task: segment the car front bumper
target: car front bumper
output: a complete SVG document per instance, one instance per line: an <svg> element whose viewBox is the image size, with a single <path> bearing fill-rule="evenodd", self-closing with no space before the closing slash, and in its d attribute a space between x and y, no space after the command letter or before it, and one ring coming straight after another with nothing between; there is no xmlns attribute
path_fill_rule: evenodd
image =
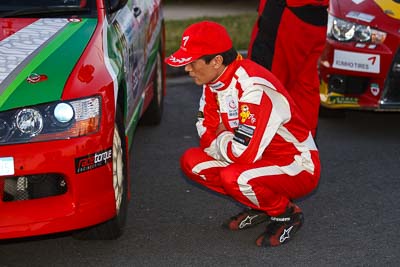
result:
<svg viewBox="0 0 400 267"><path fill-rule="evenodd" d="M400 111L400 69L400 50L392 51L388 46L370 47L354 47L354 44L348 43L340 43L332 40L328 40L320 61L319 66L321 84L320 85L320 91L321 105L328 108L341 108L360 109L380 111Z"/></svg>
<svg viewBox="0 0 400 267"><path fill-rule="evenodd" d="M111 153L112 142L110 136L103 137L99 134L89 136L57 141L20 144L0 147L0 157L13 157L15 173L11 176L0 176L0 239L4 239L38 235L60 232L81 228L100 223L115 216L115 199L112 181L112 160L103 156ZM39 177L48 175L54 177L61 177L49 187L48 184L41 193L37 194L39 188L37 184L31 188L24 186L30 194L35 191L36 197L25 197L25 199L14 199L7 190L6 186L11 181L16 181L21 177ZM46 191L52 190L56 191L46 195Z"/></svg>

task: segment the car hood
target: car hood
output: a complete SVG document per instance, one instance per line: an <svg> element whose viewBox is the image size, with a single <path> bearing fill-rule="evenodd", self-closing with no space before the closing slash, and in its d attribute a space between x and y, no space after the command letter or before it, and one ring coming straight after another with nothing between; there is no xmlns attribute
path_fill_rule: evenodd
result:
<svg viewBox="0 0 400 267"><path fill-rule="evenodd" d="M398 35L400 27L400 0L353 0L349 1L337 0L331 0L330 7L330 13L336 17L342 18L360 23L369 25L374 28L375 28Z"/></svg>
<svg viewBox="0 0 400 267"><path fill-rule="evenodd" d="M19 107L60 100L67 80L75 65L81 56L93 33L97 23L96 19L63 19L59 18L35 19L21 18L17 19L0 19L0 68L0 110L6 110Z"/></svg>

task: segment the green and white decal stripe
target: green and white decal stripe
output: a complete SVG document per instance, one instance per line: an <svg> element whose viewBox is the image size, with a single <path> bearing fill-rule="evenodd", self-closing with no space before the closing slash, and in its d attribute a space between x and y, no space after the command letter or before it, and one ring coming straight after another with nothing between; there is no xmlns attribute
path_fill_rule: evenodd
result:
<svg viewBox="0 0 400 267"><path fill-rule="evenodd" d="M52 36L53 36L69 22L65 19L40 19L24 28L0 42L0 57L1 61L0 76L0 94L9 80L8 83L14 78L11 74L14 72L18 72L29 59L37 53L39 48L49 42Z"/></svg>
<svg viewBox="0 0 400 267"><path fill-rule="evenodd" d="M61 98L62 93L66 81L94 31L97 21L94 19L85 19L81 21L69 21L65 19L40 19L11 36L0 43L0 50L3 44L6 48L11 42L20 42L21 39L26 40L21 43L25 45L13 46L12 54L19 55L19 60L8 66L12 66L5 70L0 70L2 79L0 82L0 110L5 110L21 106L25 106L58 100ZM32 73L43 74L47 76L49 80L35 84L31 84L26 81L27 77ZM38 31L43 32L47 32L49 34L38 34ZM0 54L0 60L5 56Z"/></svg>

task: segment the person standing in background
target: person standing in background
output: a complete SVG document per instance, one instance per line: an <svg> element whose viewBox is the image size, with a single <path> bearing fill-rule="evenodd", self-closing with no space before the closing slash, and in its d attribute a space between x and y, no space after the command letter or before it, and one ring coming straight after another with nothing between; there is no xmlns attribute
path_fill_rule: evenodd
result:
<svg viewBox="0 0 400 267"><path fill-rule="evenodd" d="M315 139L318 122L318 117L320 101L319 90L319 81L317 65L320 56L325 46L329 0L260 0L258 10L258 18L252 30L248 53L249 58L268 69L281 81L303 113L305 119Z"/></svg>

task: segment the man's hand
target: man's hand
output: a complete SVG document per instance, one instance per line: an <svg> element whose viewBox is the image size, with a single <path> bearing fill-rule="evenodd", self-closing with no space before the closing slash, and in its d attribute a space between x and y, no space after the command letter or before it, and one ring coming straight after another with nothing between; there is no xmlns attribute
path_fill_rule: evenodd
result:
<svg viewBox="0 0 400 267"><path fill-rule="evenodd" d="M216 135L218 135L222 132L226 130L227 130L223 123L220 123L217 128L216 133Z"/></svg>

